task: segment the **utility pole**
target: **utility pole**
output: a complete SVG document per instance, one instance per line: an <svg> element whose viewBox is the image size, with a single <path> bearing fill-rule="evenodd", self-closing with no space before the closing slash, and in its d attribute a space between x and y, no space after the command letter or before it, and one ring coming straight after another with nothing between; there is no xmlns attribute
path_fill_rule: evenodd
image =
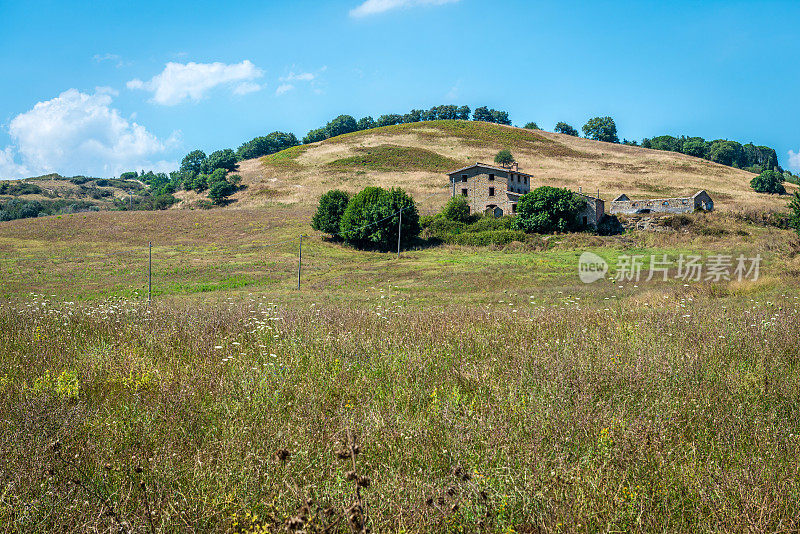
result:
<svg viewBox="0 0 800 534"><path fill-rule="evenodd" d="M152 243L150 240L149 245L149 252L148 275L148 304L151 300L152 292Z"/></svg>
<svg viewBox="0 0 800 534"><path fill-rule="evenodd" d="M397 253L397 257L399 260L400 256L401 237L402 227L402 212L403 210L401 208L400 213L398 227L398 232Z"/></svg>
<svg viewBox="0 0 800 534"><path fill-rule="evenodd" d="M299 260L298 265L297 286L298 291L300 288L301 273L302 265L302 235L301 233L299 240Z"/></svg>

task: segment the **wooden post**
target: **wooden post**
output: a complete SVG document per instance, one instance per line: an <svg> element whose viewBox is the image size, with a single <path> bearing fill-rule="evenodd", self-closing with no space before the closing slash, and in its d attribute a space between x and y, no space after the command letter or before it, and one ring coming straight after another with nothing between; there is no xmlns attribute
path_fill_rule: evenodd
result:
<svg viewBox="0 0 800 534"><path fill-rule="evenodd" d="M300 288L301 273L302 265L302 235L301 233L299 240L299 260L298 265L297 286L298 291Z"/></svg>
<svg viewBox="0 0 800 534"><path fill-rule="evenodd" d="M401 238L402 226L402 210L401 208L398 226L398 232L397 253L397 257L399 260L400 256Z"/></svg>
<svg viewBox="0 0 800 534"><path fill-rule="evenodd" d="M152 292L152 243L150 240L149 245L149 252L148 275L148 304L151 300Z"/></svg>

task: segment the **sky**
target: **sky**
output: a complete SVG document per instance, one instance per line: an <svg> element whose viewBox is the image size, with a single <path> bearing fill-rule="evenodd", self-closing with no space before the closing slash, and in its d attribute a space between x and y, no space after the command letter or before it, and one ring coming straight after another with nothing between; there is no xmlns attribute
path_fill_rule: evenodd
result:
<svg viewBox="0 0 800 534"><path fill-rule="evenodd" d="M548 131L560 120L579 128L592 116L613 116L621 138L636 139L666 134L729 139L774 147L783 166L800 172L800 36L800 2L795 0L749 1L458 0L210 1L65 2L0 0L0 178L18 178L56 172L66 175L115 176L130 169L175 170L184 154L197 148L207 151L237 147L247 140L279 129L301 136L340 114L376 116L445 104L485 106L508 111L515 126L534 121Z"/></svg>

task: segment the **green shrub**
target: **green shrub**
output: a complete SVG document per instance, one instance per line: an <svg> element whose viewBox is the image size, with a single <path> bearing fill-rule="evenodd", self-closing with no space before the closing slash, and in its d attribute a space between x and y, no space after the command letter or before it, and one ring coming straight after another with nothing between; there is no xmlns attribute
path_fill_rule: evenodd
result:
<svg viewBox="0 0 800 534"><path fill-rule="evenodd" d="M488 230L490 231L468 232L449 236L446 242L453 244L472 246L505 245L515 241L525 242L527 236L524 232L517 230Z"/></svg>
<svg viewBox="0 0 800 534"><path fill-rule="evenodd" d="M778 194L785 194L786 192L782 183L784 179L782 173L771 170L766 170L751 180L750 185L754 191L761 193Z"/></svg>
<svg viewBox="0 0 800 534"><path fill-rule="evenodd" d="M463 222L450 220L442 217L439 217L434 219L426 229L426 237L432 237L447 241L452 236L464 232L468 225Z"/></svg>
<svg viewBox="0 0 800 534"><path fill-rule="evenodd" d="M471 223L465 230L467 232L480 232L494 230L504 230L513 229L515 218L514 216L495 217L491 215L481 215L476 221Z"/></svg>
<svg viewBox="0 0 800 534"><path fill-rule="evenodd" d="M223 179L215 182L209 187L209 192L208 196L215 204L219 205L224 203L229 199L227 198L236 192L236 186Z"/></svg>
<svg viewBox="0 0 800 534"><path fill-rule="evenodd" d="M419 215L414 200L399 187L386 190L379 187L367 187L350 199L340 222L340 235L347 243L359 248L376 248L386 250L392 249L396 246L398 237L399 212L402 208L402 236L401 246L407 246L420 235Z"/></svg>
<svg viewBox="0 0 800 534"><path fill-rule="evenodd" d="M339 234L341 219L347 207L350 197L348 193L340 190L331 190L321 196L317 209L312 219L312 228L319 231L334 235Z"/></svg>
<svg viewBox="0 0 800 534"><path fill-rule="evenodd" d="M468 222L470 218L470 209L467 201L465 197L461 195L458 195L453 197L447 202L442 210L441 215L445 218L452 221Z"/></svg>
<svg viewBox="0 0 800 534"><path fill-rule="evenodd" d="M521 197L517 206L517 215L514 225L516 229L528 232L545 233L575 231L583 229L578 217L586 205L586 201L572 192L566 189L547 186L542 186Z"/></svg>

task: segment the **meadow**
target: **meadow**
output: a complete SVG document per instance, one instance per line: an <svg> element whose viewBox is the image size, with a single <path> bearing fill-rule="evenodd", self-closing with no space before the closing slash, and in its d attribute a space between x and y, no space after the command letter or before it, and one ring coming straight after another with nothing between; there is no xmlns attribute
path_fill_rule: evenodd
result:
<svg viewBox="0 0 800 534"><path fill-rule="evenodd" d="M630 232L614 238L572 234L497 247L424 246L401 255L353 251L308 230L309 209L274 204L267 207L221 210L74 214L6 223L0 229L3 271L0 280L0 522L6 531L161 532L357 532L361 530L411 532L797 531L800 527L800 361L798 349L798 236L733 213L688 216L671 232ZM586 249L600 254L613 264L621 254L759 254L764 257L759 281L601 281L586 285L577 280L577 258ZM146 302L147 241L154 241L153 302ZM298 234L306 233L301 288L296 290Z"/></svg>

